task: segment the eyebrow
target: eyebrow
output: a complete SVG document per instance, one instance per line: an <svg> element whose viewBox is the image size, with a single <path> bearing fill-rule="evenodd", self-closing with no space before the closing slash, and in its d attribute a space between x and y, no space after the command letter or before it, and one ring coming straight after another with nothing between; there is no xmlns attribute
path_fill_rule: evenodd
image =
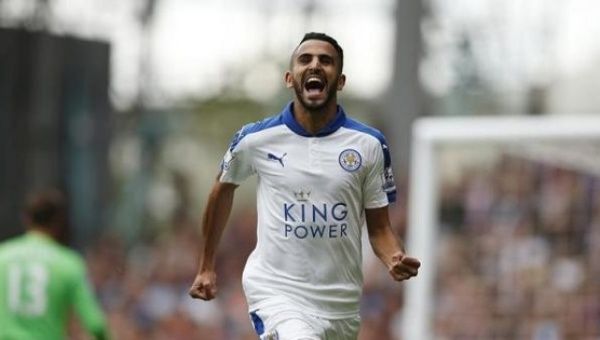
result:
<svg viewBox="0 0 600 340"><path fill-rule="evenodd" d="M325 57L327 57L335 60L335 56L331 54L323 53L319 54L315 54L307 52L303 52L303 53L297 55L297 59L302 57L305 56L309 56L313 57L316 56L320 58Z"/></svg>

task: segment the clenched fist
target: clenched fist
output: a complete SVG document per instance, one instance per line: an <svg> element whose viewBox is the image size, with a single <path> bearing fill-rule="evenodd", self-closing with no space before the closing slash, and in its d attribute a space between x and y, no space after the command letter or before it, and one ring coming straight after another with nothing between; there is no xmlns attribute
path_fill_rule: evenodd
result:
<svg viewBox="0 0 600 340"><path fill-rule="evenodd" d="M206 301L211 300L215 297L217 292L216 281L216 273L213 271L204 271L197 274L191 287L189 290L189 295L193 298L201 299Z"/></svg>
<svg viewBox="0 0 600 340"><path fill-rule="evenodd" d="M401 281L406 280L417 275L418 273L418 269L421 264L419 260L415 258L407 256L402 253L398 253L393 255L391 264L389 266L389 272L393 279L397 281Z"/></svg>

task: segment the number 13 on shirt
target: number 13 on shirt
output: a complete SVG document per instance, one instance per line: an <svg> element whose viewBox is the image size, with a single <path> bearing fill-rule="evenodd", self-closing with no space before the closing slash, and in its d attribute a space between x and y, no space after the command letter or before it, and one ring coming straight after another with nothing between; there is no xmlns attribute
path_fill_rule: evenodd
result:
<svg viewBox="0 0 600 340"><path fill-rule="evenodd" d="M35 316L44 314L47 306L47 287L49 280L48 270L42 263L13 263L9 265L8 274L8 280L7 299L9 303L9 308L13 313L22 315Z"/></svg>

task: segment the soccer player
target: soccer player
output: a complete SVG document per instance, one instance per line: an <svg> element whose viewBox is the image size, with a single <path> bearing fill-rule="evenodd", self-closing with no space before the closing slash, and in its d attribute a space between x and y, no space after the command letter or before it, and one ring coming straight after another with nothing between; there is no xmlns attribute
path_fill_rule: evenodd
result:
<svg viewBox="0 0 600 340"><path fill-rule="evenodd" d="M24 218L27 229L25 234L0 243L0 339L65 339L70 314L74 310L85 329L97 339L106 339L108 334L104 317L88 285L84 263L81 257L72 250L59 244L56 240L65 225L65 208L62 196L57 191L45 191L33 196L28 202L24 210Z"/></svg>
<svg viewBox="0 0 600 340"><path fill-rule="evenodd" d="M260 339L356 339L359 328L359 303L362 286L361 228L365 221L370 243L375 253L387 267L394 280L401 281L416 276L421 262L407 254L391 230L387 205L394 201L396 192L391 167L389 148L381 132L348 117L337 101L337 92L343 89L346 79L343 73L343 50L333 38L323 33L307 33L293 52L289 69L284 76L285 86L293 91L294 99L278 115L244 126L234 137L223 159L220 173L209 197L202 221L203 236L198 271L189 292L192 297L210 301L216 294L215 253L231 209L235 188L252 173L258 176L257 199L258 222L256 247L247 260L242 280L252 323Z"/></svg>

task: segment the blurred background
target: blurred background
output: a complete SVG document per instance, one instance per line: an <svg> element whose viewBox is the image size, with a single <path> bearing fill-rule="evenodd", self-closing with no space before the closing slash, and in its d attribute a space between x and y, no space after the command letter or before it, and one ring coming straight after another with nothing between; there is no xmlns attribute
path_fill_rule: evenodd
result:
<svg viewBox="0 0 600 340"><path fill-rule="evenodd" d="M209 303L190 300L186 294L195 272L201 210L231 136L242 124L277 113L291 98L282 81L292 51L306 31L322 31L334 36L345 50L346 86L339 99L352 116L384 131L392 150L400 200L391 209L393 226L400 236L410 227L406 212L410 173L411 123L422 116L474 116L593 115L600 112L600 39L600 21L596 20L600 5L596 0L458 0L451 2L439 0L293 0L0 0L0 240L23 232L19 213L28 192L53 185L65 191L70 203L70 232L66 241L86 257L92 281L117 339L254 339L240 284L242 267L255 242L254 179L238 189L234 212L221 244L218 267L220 297ZM443 147L439 170L439 235L434 252L437 260L432 326L438 339L600 339L600 192L598 139L581 141L575 146L552 142L555 149L586 150L584 162L564 162L474 143ZM365 291L361 306L362 325L360 339L400 339L404 287L393 282L368 247L364 249Z"/></svg>

